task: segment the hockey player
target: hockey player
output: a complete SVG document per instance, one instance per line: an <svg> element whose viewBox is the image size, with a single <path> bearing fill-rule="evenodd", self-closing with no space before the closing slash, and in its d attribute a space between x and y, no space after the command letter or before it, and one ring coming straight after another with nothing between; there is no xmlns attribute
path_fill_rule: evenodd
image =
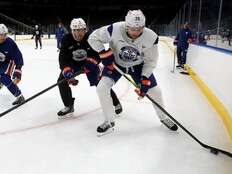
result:
<svg viewBox="0 0 232 174"><path fill-rule="evenodd" d="M67 29L65 28L61 22L58 23L58 28L56 30L55 34L57 41L57 48L58 50L56 51L59 51L61 47L61 41L64 35L68 33Z"/></svg>
<svg viewBox="0 0 232 174"><path fill-rule="evenodd" d="M184 69L184 65L186 64L186 57L189 45L192 41L192 33L190 29L190 24L187 22L186 22L183 27L178 33L173 43L173 44L177 46L177 53L178 65L175 67Z"/></svg>
<svg viewBox="0 0 232 174"><path fill-rule="evenodd" d="M16 100L11 104L15 105L20 104L25 100L20 90L17 85L20 82L22 73L21 69L23 65L23 60L22 55L16 44L11 38L7 37L8 30L6 26L4 24L0 24L0 83L7 87L10 92L16 97Z"/></svg>
<svg viewBox="0 0 232 174"><path fill-rule="evenodd" d="M119 80L122 75L112 66L115 65L125 73L130 74L133 79L140 87L140 91L138 91L138 96L143 97L148 94L164 108L161 92L154 77L153 72L157 62L158 56L158 36L151 30L145 27L145 17L141 10L129 10L125 18L125 22L118 22L95 30L89 37L88 41L91 47L98 52L104 65L103 76L97 87L97 91L103 111L105 119L104 123L100 125L97 129L99 135L105 134L112 131L115 125L113 107L110 97L110 91L113 85ZM176 131L178 128L171 120L167 118L165 114L154 105L153 105L157 112L160 121L171 130ZM105 43L109 43L110 49L105 51L103 44Z"/></svg>
<svg viewBox="0 0 232 174"><path fill-rule="evenodd" d="M88 33L85 21L81 18L76 18L71 21L70 29L71 27L71 33L65 35L62 40L61 45L59 56L59 61L61 72L58 81L59 81L65 78L69 78L73 76L73 74L81 70L85 73L88 79L91 86L95 86L98 84L100 76L100 69L98 65L100 60L98 53L92 49L89 45L87 41L89 35L89 31ZM63 118L71 115L69 114L74 112L74 98L72 97L72 93L71 89L68 85L77 85L78 81L74 78L62 83L58 86L62 100L65 106L65 108L61 110L57 113L59 118ZM112 89L111 94L112 97L111 102L113 102L115 107L115 112L118 114L123 111L120 103L116 95Z"/></svg>
<svg viewBox="0 0 232 174"><path fill-rule="evenodd" d="M38 49L38 41L40 45L40 49L42 49L42 44L41 37L43 37L42 32L42 31L37 24L36 26L35 24L35 29L33 35L31 39L33 39L35 36L35 42L36 46L35 49Z"/></svg>

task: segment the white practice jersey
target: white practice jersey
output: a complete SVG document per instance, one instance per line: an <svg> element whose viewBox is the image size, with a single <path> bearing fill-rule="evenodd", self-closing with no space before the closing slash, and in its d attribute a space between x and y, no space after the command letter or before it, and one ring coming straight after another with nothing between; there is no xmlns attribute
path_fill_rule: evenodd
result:
<svg viewBox="0 0 232 174"><path fill-rule="evenodd" d="M100 52L105 49L104 44L109 43L109 46L112 50L115 58L115 62L119 65L123 67L128 68L139 64L144 63L142 71L142 76L150 77L153 71L156 66L158 58L158 37L156 33L149 29L145 27L143 32L140 37L134 40L127 36L125 22L118 22L111 25L102 27L94 31L89 37L88 41L92 48L98 52Z"/></svg>

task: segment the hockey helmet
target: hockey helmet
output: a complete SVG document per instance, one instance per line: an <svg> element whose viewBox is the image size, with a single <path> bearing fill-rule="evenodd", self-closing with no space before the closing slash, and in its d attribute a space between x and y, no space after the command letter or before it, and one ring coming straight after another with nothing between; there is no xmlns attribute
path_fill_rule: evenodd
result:
<svg viewBox="0 0 232 174"><path fill-rule="evenodd" d="M0 34L7 34L8 33L8 29L4 24L0 24Z"/></svg>
<svg viewBox="0 0 232 174"><path fill-rule="evenodd" d="M81 18L74 18L71 22L70 26L71 30L78 29L86 29L86 25L85 21Z"/></svg>
<svg viewBox="0 0 232 174"><path fill-rule="evenodd" d="M129 10L125 18L125 22L127 27L135 28L144 27L145 25L145 20L146 20L144 15L142 11L138 9L139 10Z"/></svg>

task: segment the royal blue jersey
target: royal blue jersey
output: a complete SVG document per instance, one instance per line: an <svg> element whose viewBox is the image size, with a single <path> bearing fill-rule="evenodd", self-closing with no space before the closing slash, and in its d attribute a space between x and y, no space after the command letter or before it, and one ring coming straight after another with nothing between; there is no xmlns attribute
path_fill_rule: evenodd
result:
<svg viewBox="0 0 232 174"><path fill-rule="evenodd" d="M58 27L56 30L56 34L55 32L57 40L61 40L63 37L67 32L67 30L63 27Z"/></svg>
<svg viewBox="0 0 232 174"><path fill-rule="evenodd" d="M23 66L24 62L23 64L23 59L22 54L19 49L15 42L10 38L8 36L5 41L2 43L0 43L0 65L7 64L12 60L13 60L15 65L18 66Z"/></svg>

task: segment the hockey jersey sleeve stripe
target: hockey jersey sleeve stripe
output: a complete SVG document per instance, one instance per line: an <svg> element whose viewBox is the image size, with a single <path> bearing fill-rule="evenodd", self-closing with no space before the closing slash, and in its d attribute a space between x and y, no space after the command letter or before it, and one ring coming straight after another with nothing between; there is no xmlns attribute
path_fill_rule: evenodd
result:
<svg viewBox="0 0 232 174"><path fill-rule="evenodd" d="M108 27L107 28L108 33L109 31L110 36L112 36L113 29L113 25L112 24Z"/></svg>
<svg viewBox="0 0 232 174"><path fill-rule="evenodd" d="M157 37L154 43L155 44L153 45L158 44L159 38L160 37Z"/></svg>
<svg viewBox="0 0 232 174"><path fill-rule="evenodd" d="M86 60L92 63L93 64L97 65L98 63L98 61L97 61L92 58L87 58Z"/></svg>
<svg viewBox="0 0 232 174"><path fill-rule="evenodd" d="M8 65L7 70L6 69L5 74L6 74L10 76L12 75L13 71L15 65L13 60L11 60Z"/></svg>
<svg viewBox="0 0 232 174"><path fill-rule="evenodd" d="M107 58L113 54L112 50L110 49L107 51L105 51L99 54L100 58L103 59Z"/></svg>

